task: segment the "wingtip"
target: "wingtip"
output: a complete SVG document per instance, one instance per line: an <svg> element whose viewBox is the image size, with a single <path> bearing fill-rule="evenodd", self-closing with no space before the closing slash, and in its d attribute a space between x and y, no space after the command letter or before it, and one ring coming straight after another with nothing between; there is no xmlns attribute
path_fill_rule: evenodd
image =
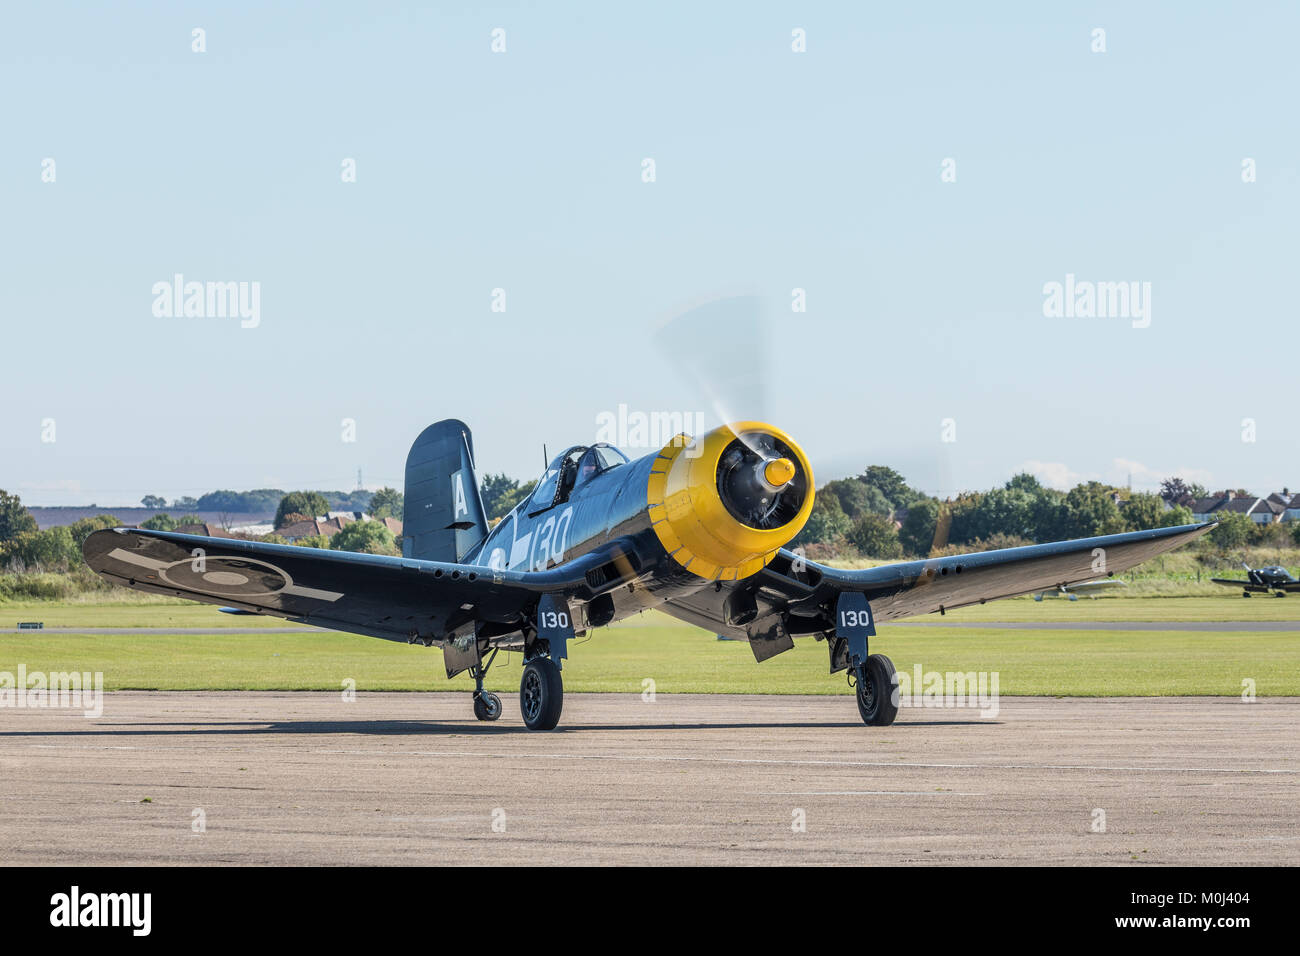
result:
<svg viewBox="0 0 1300 956"><path fill-rule="evenodd" d="M1160 536L1171 536L1192 533L1201 533L1209 531L1219 524L1215 521L1207 522L1157 528L1152 530L1158 532Z"/></svg>

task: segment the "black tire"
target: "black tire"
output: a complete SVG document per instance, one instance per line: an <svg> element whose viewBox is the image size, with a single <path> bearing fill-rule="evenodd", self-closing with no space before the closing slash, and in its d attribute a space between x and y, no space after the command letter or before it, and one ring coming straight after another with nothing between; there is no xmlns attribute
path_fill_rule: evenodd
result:
<svg viewBox="0 0 1300 956"><path fill-rule="evenodd" d="M560 719L563 703L563 688L560 670L553 661L545 657L537 657L525 664L521 680L520 695L520 705L525 725L532 730L553 730Z"/></svg>
<svg viewBox="0 0 1300 956"><path fill-rule="evenodd" d="M860 677L855 695L862 720L869 726L887 726L893 724L898 712L896 673L891 660L886 656L877 654L869 656L865 669L865 680Z"/></svg>
<svg viewBox="0 0 1300 956"><path fill-rule="evenodd" d="M473 711L476 718L481 721L496 721L502 714L502 705L500 699L496 694L486 692L481 695L475 696L473 702Z"/></svg>

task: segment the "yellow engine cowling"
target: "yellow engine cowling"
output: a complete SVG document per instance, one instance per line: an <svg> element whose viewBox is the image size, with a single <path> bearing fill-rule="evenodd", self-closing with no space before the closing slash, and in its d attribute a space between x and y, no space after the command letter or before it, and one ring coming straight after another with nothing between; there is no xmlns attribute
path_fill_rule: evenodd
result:
<svg viewBox="0 0 1300 956"><path fill-rule="evenodd" d="M762 569L804 527L814 503L814 478L805 454L788 435L771 425L749 421L724 425L696 439L681 434L662 449L652 466L647 489L648 511L653 528L666 551L683 567L706 580L730 580L747 577Z"/></svg>

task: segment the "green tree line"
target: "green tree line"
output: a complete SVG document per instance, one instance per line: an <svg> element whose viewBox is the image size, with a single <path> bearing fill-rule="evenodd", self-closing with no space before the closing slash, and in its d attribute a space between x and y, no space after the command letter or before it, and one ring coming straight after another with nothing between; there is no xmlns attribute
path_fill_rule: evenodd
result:
<svg viewBox="0 0 1300 956"><path fill-rule="evenodd" d="M1129 491L1095 481L1080 483L1066 492L1046 487L1026 472L1014 476L999 488L964 494L942 501L910 487L901 474L886 466L871 466L858 476L830 481L817 492L811 516L794 545L819 545L827 551L877 558L919 557L964 550L981 550L1193 523L1192 511L1182 505L1167 507L1160 494ZM1300 522L1290 528L1257 524L1244 515L1228 513L1218 518L1220 525L1209 537L1215 547L1232 548L1286 536L1300 545ZM1189 489L1178 483L1177 495Z"/></svg>

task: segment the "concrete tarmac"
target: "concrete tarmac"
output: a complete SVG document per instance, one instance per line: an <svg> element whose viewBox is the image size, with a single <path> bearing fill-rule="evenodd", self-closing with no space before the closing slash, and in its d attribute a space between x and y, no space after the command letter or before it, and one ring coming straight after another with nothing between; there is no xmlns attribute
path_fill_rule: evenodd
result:
<svg viewBox="0 0 1300 956"><path fill-rule="evenodd" d="M569 695L557 732L529 733L520 722L517 696L503 696L505 715L495 724L474 721L466 693L364 693L345 703L341 693L119 692L105 695L103 716L93 720L69 710L0 708L0 863L9 864L813 864L1300 864L1300 699L1168 698L1003 698L995 719L968 708L903 709L892 728L864 727L851 698L718 695Z"/></svg>

